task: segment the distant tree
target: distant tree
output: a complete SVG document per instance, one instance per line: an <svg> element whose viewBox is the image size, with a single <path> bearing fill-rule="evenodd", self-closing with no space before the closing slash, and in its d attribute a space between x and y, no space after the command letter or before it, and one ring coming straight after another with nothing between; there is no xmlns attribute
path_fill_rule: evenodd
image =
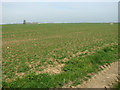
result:
<svg viewBox="0 0 120 90"><path fill-rule="evenodd" d="M25 21L24 19L23 24L26 24L26 20Z"/></svg>

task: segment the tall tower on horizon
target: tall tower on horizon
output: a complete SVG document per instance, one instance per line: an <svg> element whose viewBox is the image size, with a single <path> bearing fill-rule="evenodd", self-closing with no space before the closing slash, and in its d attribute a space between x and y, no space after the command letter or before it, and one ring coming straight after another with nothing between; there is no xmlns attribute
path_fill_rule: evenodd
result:
<svg viewBox="0 0 120 90"><path fill-rule="evenodd" d="M24 19L23 24L26 24L26 20L25 21Z"/></svg>

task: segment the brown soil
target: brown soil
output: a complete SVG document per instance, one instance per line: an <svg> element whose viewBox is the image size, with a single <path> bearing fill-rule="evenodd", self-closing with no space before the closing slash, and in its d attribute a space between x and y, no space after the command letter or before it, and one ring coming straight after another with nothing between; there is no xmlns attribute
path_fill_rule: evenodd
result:
<svg viewBox="0 0 120 90"><path fill-rule="evenodd" d="M42 71L36 72L36 74L45 73L54 74L58 74L62 72L61 67L62 67L66 64L58 64L58 65L54 67L55 66L50 66Z"/></svg>

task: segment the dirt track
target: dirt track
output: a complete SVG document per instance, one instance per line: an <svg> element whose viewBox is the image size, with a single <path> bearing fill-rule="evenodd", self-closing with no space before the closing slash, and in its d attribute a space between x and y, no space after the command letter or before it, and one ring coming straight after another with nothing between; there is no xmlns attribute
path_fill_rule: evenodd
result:
<svg viewBox="0 0 120 90"><path fill-rule="evenodd" d="M115 62L113 63L109 66L107 66L103 67L103 70L99 72L98 73L98 74L93 75L93 77L87 81L84 82L80 85L78 85L75 87L72 88L109 88L113 86L112 84L118 82L118 62Z"/></svg>
<svg viewBox="0 0 120 90"><path fill-rule="evenodd" d="M87 80L88 81L83 81L83 83L76 86L77 87L71 86L73 82L69 82L69 83L64 85L63 88L71 88L69 87L76 88L106 88L104 89L109 88L113 88L113 84L118 82L120 79L118 76L119 71L118 73L118 68L119 65L120 66L119 64L118 66L118 64L118 62L113 62L113 63L107 66L106 65L99 67L104 70L99 71L97 74L95 73L91 75L93 77ZM120 64L120 61L119 63Z"/></svg>

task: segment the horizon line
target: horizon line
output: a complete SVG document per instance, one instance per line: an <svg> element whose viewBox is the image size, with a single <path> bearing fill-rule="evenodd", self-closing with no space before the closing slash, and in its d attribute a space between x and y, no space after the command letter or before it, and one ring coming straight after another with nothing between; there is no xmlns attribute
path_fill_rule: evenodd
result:
<svg viewBox="0 0 120 90"><path fill-rule="evenodd" d="M71 23L82 23L80 24L85 23L120 23L117 21L113 21L115 22L44 22L42 23L38 22L26 23L27 24L58 24L56 23L61 24L59 23L63 24L66 23L64 24ZM0 25L15 24L24 24L22 23L0 23Z"/></svg>

